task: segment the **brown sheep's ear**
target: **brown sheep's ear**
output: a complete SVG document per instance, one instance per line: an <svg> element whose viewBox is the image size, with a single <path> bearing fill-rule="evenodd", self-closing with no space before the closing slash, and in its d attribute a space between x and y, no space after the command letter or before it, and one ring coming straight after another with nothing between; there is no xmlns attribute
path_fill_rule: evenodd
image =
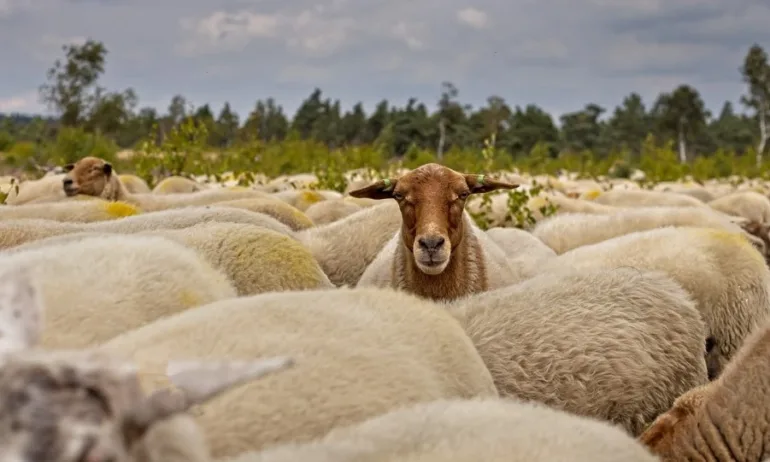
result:
<svg viewBox="0 0 770 462"><path fill-rule="evenodd" d="M673 431L676 422L675 418L667 413L662 415L651 424L637 439L640 443L651 449L655 449L663 439L669 438Z"/></svg>
<svg viewBox="0 0 770 462"><path fill-rule="evenodd" d="M108 176L112 173L113 169L112 170L112 165L109 163L105 163L103 167L102 168L103 172Z"/></svg>
<svg viewBox="0 0 770 462"><path fill-rule="evenodd" d="M63 170L66 172L69 172L73 170L75 166L75 164L74 163L70 163L63 166Z"/></svg>
<svg viewBox="0 0 770 462"><path fill-rule="evenodd" d="M515 189L519 187L519 184L512 184L499 181L489 178L483 174L464 174L466 182L472 194L479 193L484 193L494 191L500 189Z"/></svg>
<svg viewBox="0 0 770 462"><path fill-rule="evenodd" d="M375 199L375 200L391 198L393 197L393 192L396 186L398 179L387 179L387 178L378 181L370 185L360 189L349 192L350 197L363 198Z"/></svg>

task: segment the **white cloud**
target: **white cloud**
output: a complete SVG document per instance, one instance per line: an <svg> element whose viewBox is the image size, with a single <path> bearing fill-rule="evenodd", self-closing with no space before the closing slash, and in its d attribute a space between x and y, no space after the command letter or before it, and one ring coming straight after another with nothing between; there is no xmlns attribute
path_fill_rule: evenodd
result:
<svg viewBox="0 0 770 462"><path fill-rule="evenodd" d="M349 18L329 17L324 16L328 9L321 4L294 15L253 13L245 10L234 13L218 11L199 19L186 18L181 20L181 27L187 34L185 41L177 48L182 54L190 56L209 53L236 52L242 51L247 45L263 40L273 40L275 44L283 46L293 51L316 57L328 56L344 46L352 33L356 28L355 22Z"/></svg>
<svg viewBox="0 0 770 462"><path fill-rule="evenodd" d="M62 47L66 45L81 45L86 42L87 38L83 36L64 36L45 34L32 43L31 54L36 60L50 65L56 59L62 57Z"/></svg>
<svg viewBox="0 0 770 462"><path fill-rule="evenodd" d="M36 92L27 92L27 93L4 98L0 98L0 113L29 113L41 111L42 107L39 103Z"/></svg>
<svg viewBox="0 0 770 462"><path fill-rule="evenodd" d="M670 68L699 62L716 52L723 51L713 45L693 43L667 44L644 42L632 36L618 38L610 44L606 56L598 58L603 60L607 69L622 71L640 72L650 68Z"/></svg>
<svg viewBox="0 0 770 462"><path fill-rule="evenodd" d="M272 38L278 34L281 19L274 15L257 14L246 11L241 11L234 13L227 13L223 11L218 11L200 19L184 18L180 20L181 27L190 33L192 38L181 45L180 51L187 55L211 52L234 51L241 49L251 40L257 38Z"/></svg>
<svg viewBox="0 0 770 462"><path fill-rule="evenodd" d="M457 20L461 23L477 29L484 29L489 24L488 15L484 11L471 7L470 7L459 10L456 14Z"/></svg>
<svg viewBox="0 0 770 462"><path fill-rule="evenodd" d="M457 84L460 100L479 106L493 93L518 106L533 103L560 111L577 110L590 101L611 108L632 91L640 92L647 102L682 82L698 87L709 106L716 111L726 98L736 102L744 88L737 70L749 46L756 41L770 50L770 4L765 0L539 0L419 0L362 1L358 0L191 0L168 2L153 0L0 0L0 63L11 63L0 82L0 95L6 95L3 107L33 107L18 98L45 81L45 70L58 58L62 58L61 44L90 38L103 41L109 51L102 85L112 90L134 87L142 104L150 104L165 112L172 94L180 94L197 103L220 107L227 100L242 114L252 109L256 99L272 97L289 112L317 86L347 107L361 100L370 108L383 97L400 104L413 96L432 107L437 101L442 80Z"/></svg>
<svg viewBox="0 0 770 462"><path fill-rule="evenodd" d="M19 11L27 9L31 6L31 0L0 0L0 19L7 18L11 17L11 15Z"/></svg>
<svg viewBox="0 0 770 462"><path fill-rule="evenodd" d="M398 21L391 29L392 36L407 45L410 50L419 50L425 48L426 44L417 34L413 29L417 29L415 27L411 26L404 21Z"/></svg>

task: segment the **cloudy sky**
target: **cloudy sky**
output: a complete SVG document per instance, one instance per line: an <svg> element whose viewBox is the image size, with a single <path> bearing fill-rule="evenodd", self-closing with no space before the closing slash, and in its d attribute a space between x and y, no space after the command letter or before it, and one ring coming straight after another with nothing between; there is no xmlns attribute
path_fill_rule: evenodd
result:
<svg viewBox="0 0 770 462"><path fill-rule="evenodd" d="M737 101L744 88L737 70L749 46L755 41L770 50L770 0L34 0L0 0L0 112L44 112L37 100L37 87L45 80L45 71L61 53L61 44L90 38L104 42L109 51L103 85L112 90L134 87L142 104L165 110L173 94L182 94L196 104L211 103L216 112L226 100L244 117L257 99L272 96L291 114L316 85L347 107L362 100L368 109L384 97L403 105L412 96L434 106L443 80L455 82L462 100L477 106L496 93L513 105L538 104L556 115L582 108L589 101L613 108L631 91L639 92L649 104L658 94L686 82L700 89L709 108L716 112L725 100Z"/></svg>

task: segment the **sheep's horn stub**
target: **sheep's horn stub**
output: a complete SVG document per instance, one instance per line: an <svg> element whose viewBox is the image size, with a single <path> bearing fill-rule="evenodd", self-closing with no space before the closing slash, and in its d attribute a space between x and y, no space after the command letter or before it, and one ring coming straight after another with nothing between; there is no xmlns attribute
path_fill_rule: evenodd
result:
<svg viewBox="0 0 770 462"><path fill-rule="evenodd" d="M194 405L202 403L230 388L256 379L271 373L287 369L295 364L294 359L289 357L276 357L251 361L170 361L167 367L167 373L172 383L181 390L164 389L157 391L138 403L123 419L123 432L127 442L132 444L139 440L154 423L185 411Z"/></svg>
<svg viewBox="0 0 770 462"><path fill-rule="evenodd" d="M202 403L229 388L261 377L265 375L292 367L295 363L294 359L289 357L276 357L252 361L171 361L167 367L167 374L173 384L185 392L189 399L194 403Z"/></svg>

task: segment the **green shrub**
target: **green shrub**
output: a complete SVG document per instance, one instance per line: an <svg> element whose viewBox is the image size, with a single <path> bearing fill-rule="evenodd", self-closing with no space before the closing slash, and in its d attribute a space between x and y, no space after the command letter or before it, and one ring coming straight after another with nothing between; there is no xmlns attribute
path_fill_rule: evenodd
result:
<svg viewBox="0 0 770 462"><path fill-rule="evenodd" d="M110 139L99 135L85 132L82 128L62 127L59 130L55 139L48 150L48 160L47 164L62 165L75 162L80 159L87 156L95 156L113 162L119 147Z"/></svg>

